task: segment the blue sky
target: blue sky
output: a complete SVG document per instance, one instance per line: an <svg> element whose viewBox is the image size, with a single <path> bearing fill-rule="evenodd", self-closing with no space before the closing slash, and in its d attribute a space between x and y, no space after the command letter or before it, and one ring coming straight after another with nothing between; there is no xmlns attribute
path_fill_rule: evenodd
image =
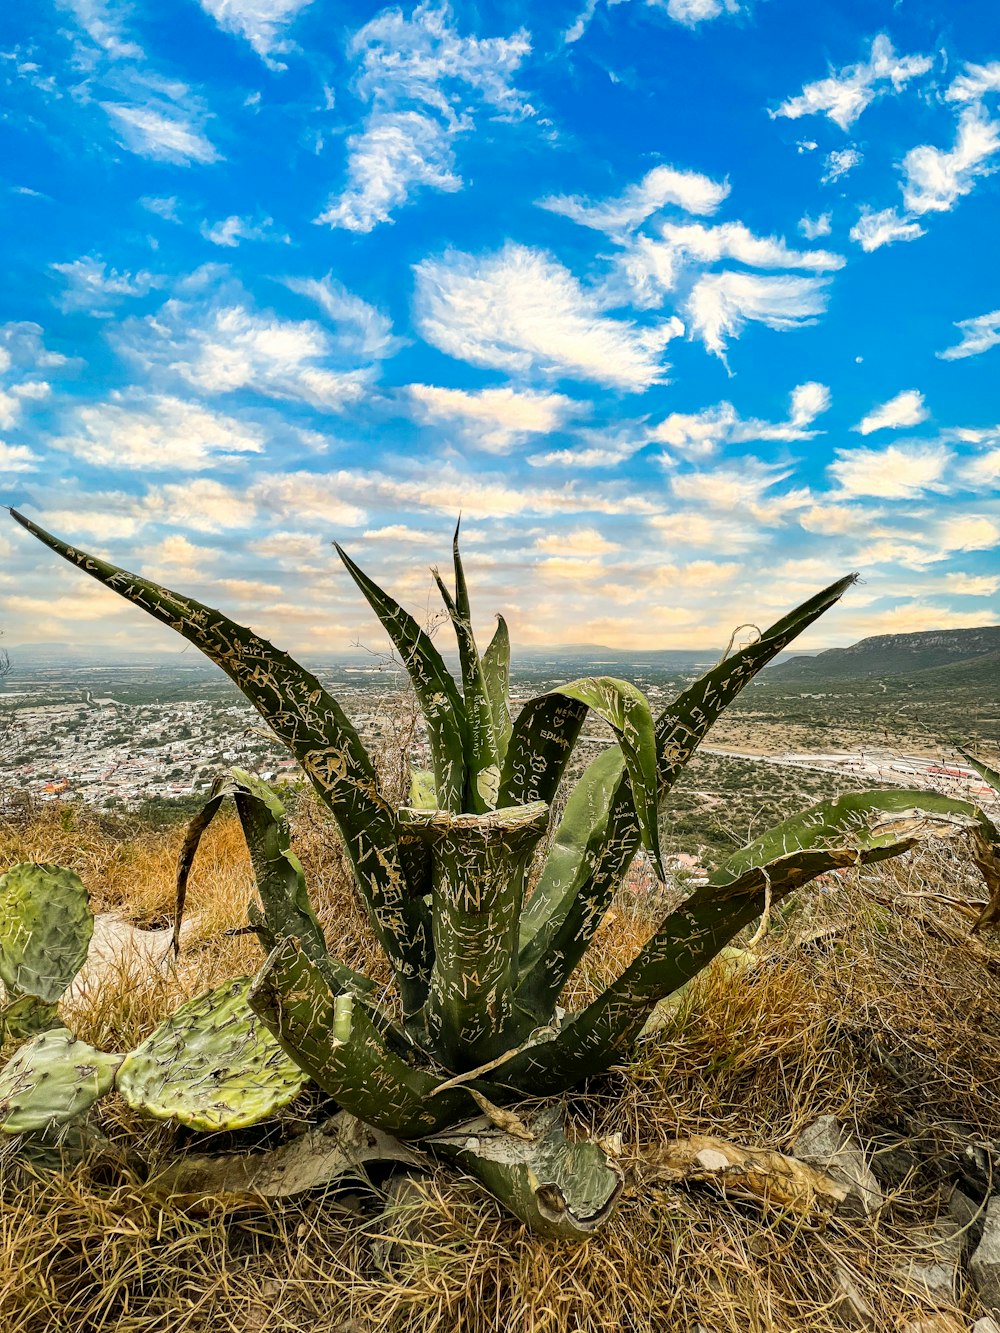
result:
<svg viewBox="0 0 1000 1333"><path fill-rule="evenodd" d="M447 561L450 531L460 509L477 616L506 611L517 643L593 642L641 648L721 645L738 622L763 622L850 568L865 580L809 640L814 648L875 634L1000 621L1000 264L997 253L1000 146L1000 11L985 0L947 6L918 0L589 0L384 8L324 0L9 0L0 23L4 307L0 313L0 496L70 539L223 608L308 658L380 639L329 545L333 538L410 605L430 607L428 564ZM177 649L175 641L9 526L0 529L0 625L6 641Z"/></svg>

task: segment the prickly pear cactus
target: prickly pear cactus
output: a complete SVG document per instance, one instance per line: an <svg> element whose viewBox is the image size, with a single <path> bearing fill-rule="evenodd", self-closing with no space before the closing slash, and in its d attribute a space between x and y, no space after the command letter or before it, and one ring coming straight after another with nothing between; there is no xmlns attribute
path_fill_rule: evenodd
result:
<svg viewBox="0 0 1000 1333"><path fill-rule="evenodd" d="M110 1090L123 1056L104 1053L76 1038L66 1028L57 1028L38 1036L21 1047L0 1073L0 1130L9 1134L28 1134L41 1132L73 1121L89 1109L97 1099Z"/></svg>
<svg viewBox="0 0 1000 1333"><path fill-rule="evenodd" d="M291 1102L308 1080L246 1003L251 978L238 978L184 1004L125 1059L117 1076L117 1089L133 1108L160 1119L173 1119L198 1130L233 1130L254 1124Z"/></svg>
<svg viewBox="0 0 1000 1333"><path fill-rule="evenodd" d="M0 1010L0 1042L20 1042L62 1025L57 1004L43 1001L32 995L24 995Z"/></svg>
<svg viewBox="0 0 1000 1333"><path fill-rule="evenodd" d="M48 1003L56 1003L85 962L93 929L93 917L86 888L75 872L56 865L21 863L0 877L0 975L12 999L28 994Z"/></svg>

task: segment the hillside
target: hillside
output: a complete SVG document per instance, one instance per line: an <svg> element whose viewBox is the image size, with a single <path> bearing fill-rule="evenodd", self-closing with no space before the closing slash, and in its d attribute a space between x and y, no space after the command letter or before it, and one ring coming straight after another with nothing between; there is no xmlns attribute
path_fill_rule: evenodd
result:
<svg viewBox="0 0 1000 1333"><path fill-rule="evenodd" d="M917 673L944 670L946 677L951 668L960 668L963 679L967 681L978 663L988 672L1000 666L1000 626L994 625L970 629L929 631L920 633L872 636L848 647L831 649L811 657L797 656L770 669L768 679L774 681L831 681L892 676L912 676Z"/></svg>

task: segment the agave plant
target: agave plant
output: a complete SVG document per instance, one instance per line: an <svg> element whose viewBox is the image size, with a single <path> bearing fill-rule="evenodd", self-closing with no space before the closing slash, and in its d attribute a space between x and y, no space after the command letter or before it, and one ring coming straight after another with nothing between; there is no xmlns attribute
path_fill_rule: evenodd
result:
<svg viewBox="0 0 1000 1333"><path fill-rule="evenodd" d="M720 662L654 717L643 694L628 682L605 676L577 680L529 700L513 719L509 697L510 644L503 618L484 653L477 651L456 528L453 591L433 572L457 638L461 681L454 679L435 644L414 618L337 547L343 563L386 630L408 671L424 715L433 772L415 773L409 806L390 805L358 734L319 680L269 643L221 613L68 545L12 510L15 519L53 550L185 637L225 670L291 750L334 817L372 926L392 966L399 1005L385 1006L371 983L331 954L312 908L281 805L262 782L238 770L216 784L181 853L178 920L186 881L201 833L228 794L235 800L252 858L261 903L251 908L251 923L269 951L245 998L293 1061L346 1111L396 1140L421 1140L454 1157L530 1225L556 1235L582 1235L606 1218L621 1187L621 1173L599 1144L570 1140L550 1116L527 1124L510 1106L564 1093L626 1057L658 1002L688 982L764 909L823 872L895 856L934 833L968 833L992 888L1000 882L1000 832L971 804L919 791L871 792L812 807L733 855L665 919L626 971L587 1007L565 1015L557 1005L565 983L585 953L634 857L644 853L662 875L657 829L658 809L713 722L749 681L850 588L855 576L839 579ZM616 738L585 769L565 805L540 866L536 853L549 826L552 805L589 712L605 720Z"/></svg>

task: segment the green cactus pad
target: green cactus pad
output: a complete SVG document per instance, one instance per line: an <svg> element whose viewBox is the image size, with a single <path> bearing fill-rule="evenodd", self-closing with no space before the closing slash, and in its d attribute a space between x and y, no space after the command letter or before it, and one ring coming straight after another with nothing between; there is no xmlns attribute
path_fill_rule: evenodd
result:
<svg viewBox="0 0 1000 1333"><path fill-rule="evenodd" d="M291 1102L307 1081L307 1077L288 1057L246 1001L251 978L237 978L184 1004L125 1059L117 1076L117 1088L131 1107L160 1119L172 1119L201 1131L232 1130L255 1124Z"/></svg>
<svg viewBox="0 0 1000 1333"><path fill-rule="evenodd" d="M0 1130L10 1134L35 1133L68 1123L86 1112L95 1101L110 1090L123 1056L107 1054L76 1038L66 1028L57 1028L44 1033L22 1046L0 1073Z"/></svg>
<svg viewBox="0 0 1000 1333"><path fill-rule="evenodd" d="M62 1026L57 1004L43 1001L32 995L25 995L0 1010L0 1038L5 1041L9 1040L20 1042L39 1034Z"/></svg>
<svg viewBox="0 0 1000 1333"><path fill-rule="evenodd" d="M93 917L86 888L73 871L55 865L23 863L15 866L0 878L0 976L13 997L28 994L50 1003L58 1000L85 962L93 929Z"/></svg>

